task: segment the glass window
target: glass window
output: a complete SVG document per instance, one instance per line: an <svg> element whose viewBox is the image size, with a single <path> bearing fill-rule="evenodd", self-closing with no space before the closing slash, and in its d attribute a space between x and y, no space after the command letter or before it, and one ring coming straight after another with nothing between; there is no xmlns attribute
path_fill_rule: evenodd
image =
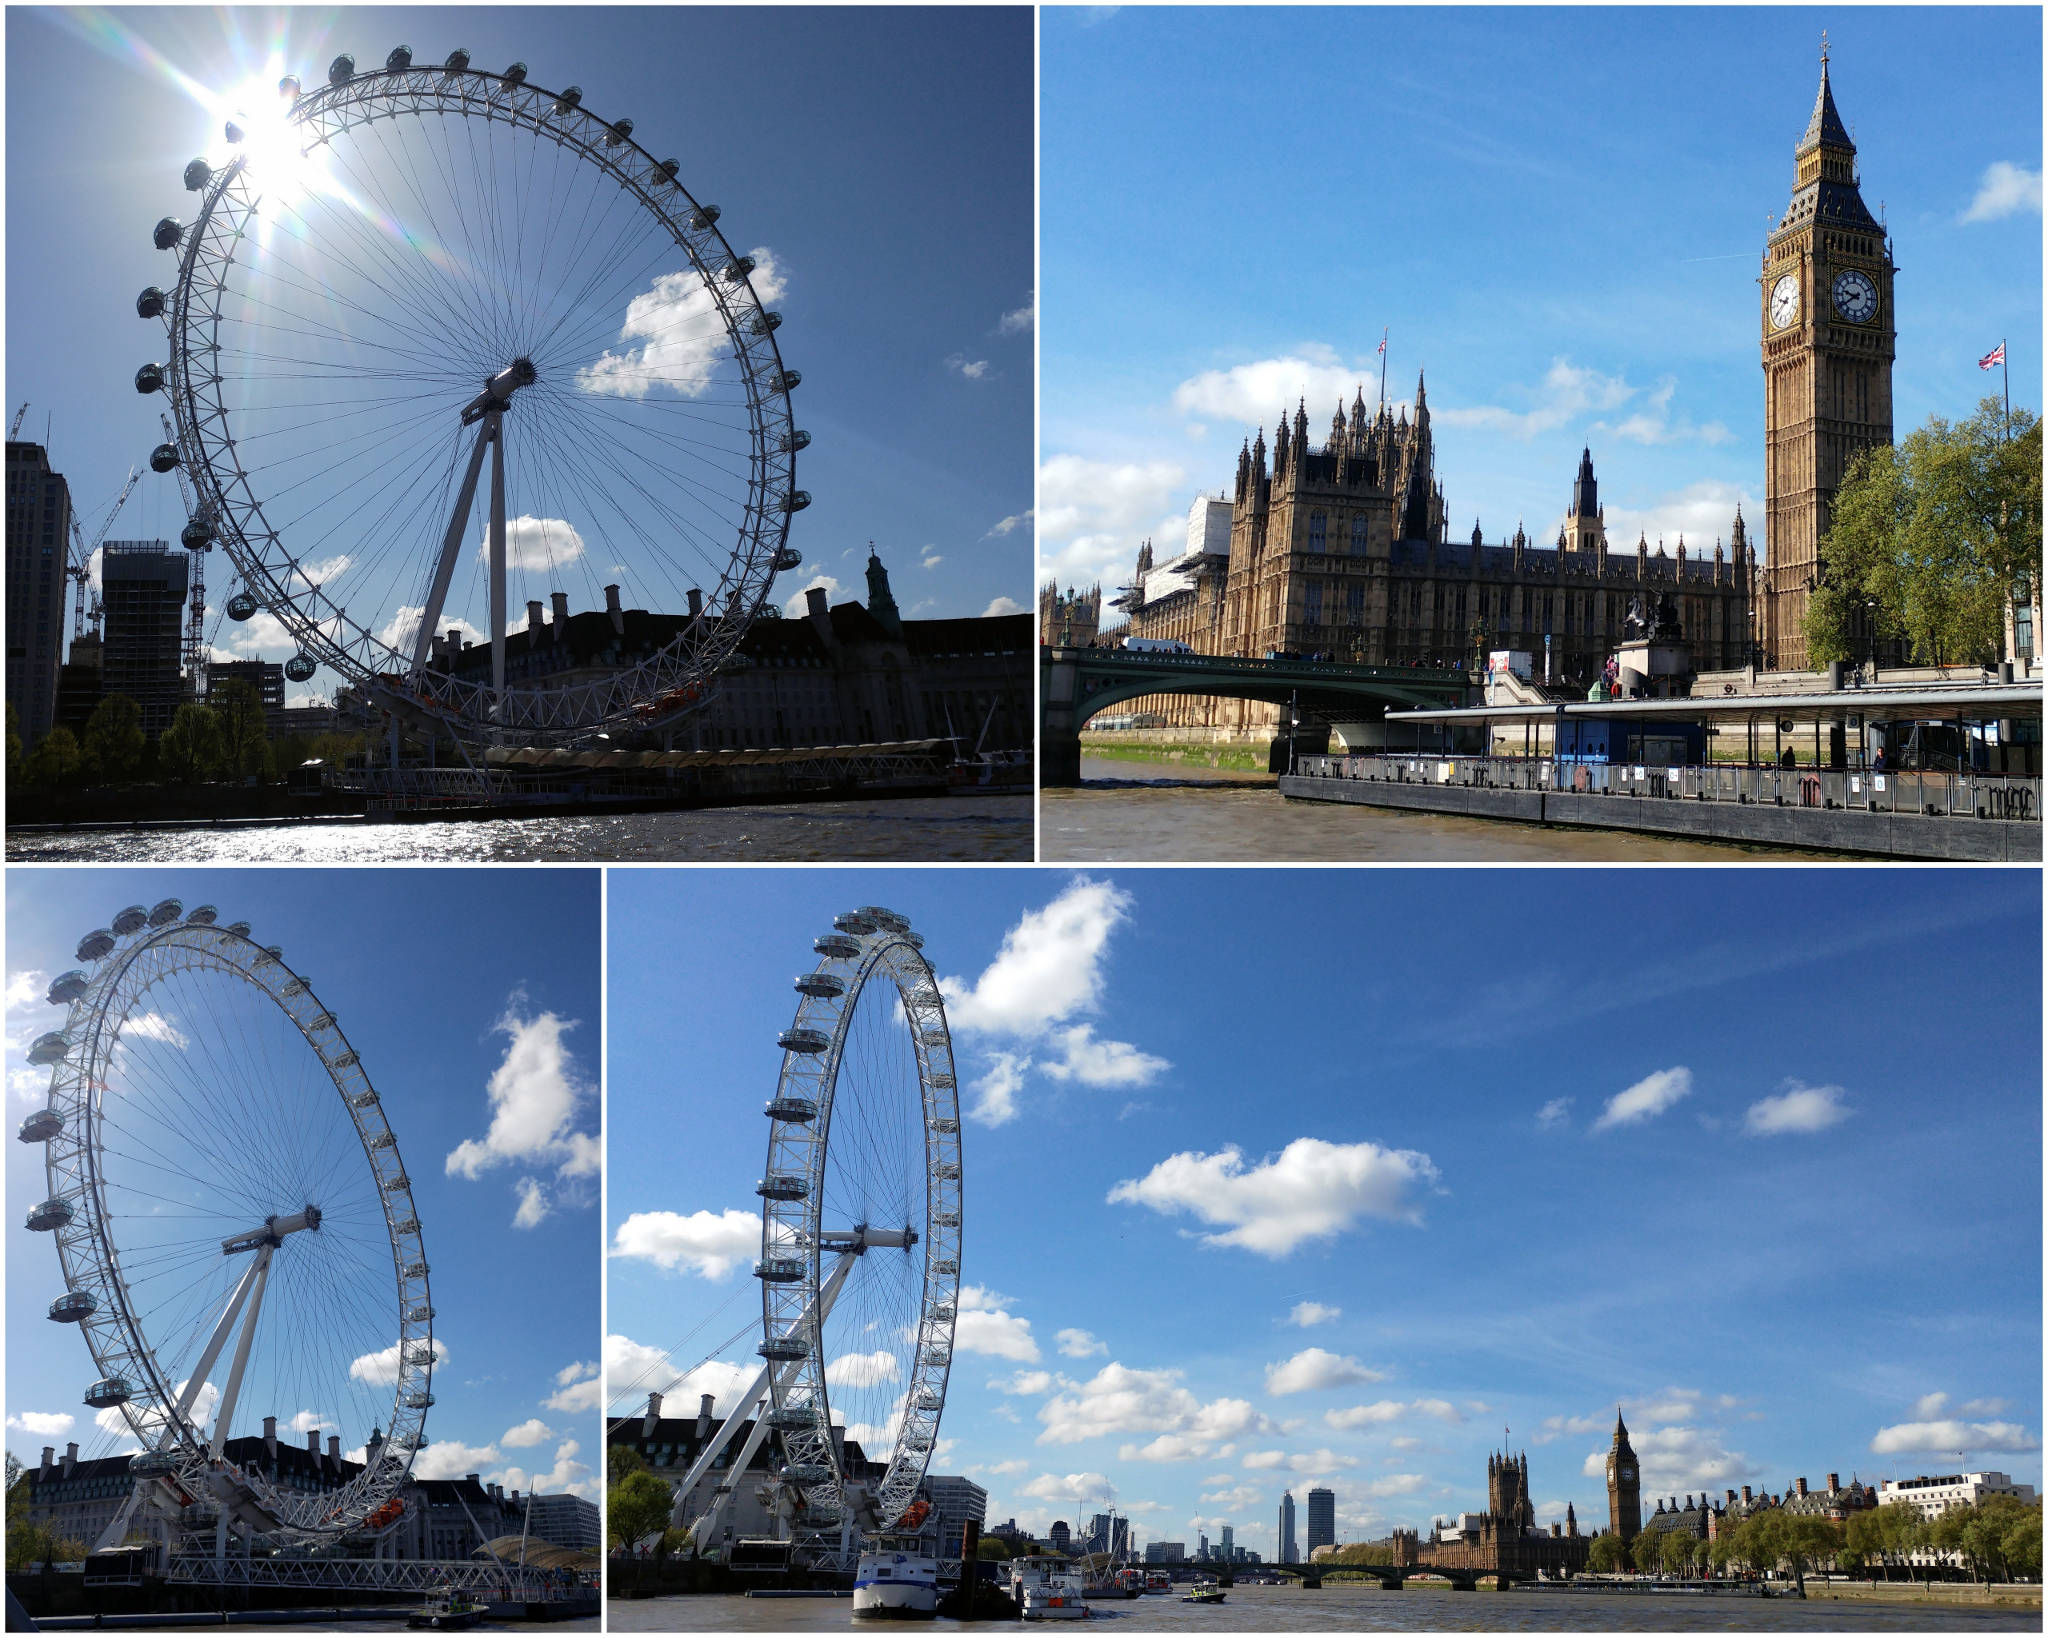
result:
<svg viewBox="0 0 2048 1638"><path fill-rule="evenodd" d="M1320 511L1311 514L1309 521L1308 549L1312 552L1323 552L1326 548L1326 515Z"/></svg>

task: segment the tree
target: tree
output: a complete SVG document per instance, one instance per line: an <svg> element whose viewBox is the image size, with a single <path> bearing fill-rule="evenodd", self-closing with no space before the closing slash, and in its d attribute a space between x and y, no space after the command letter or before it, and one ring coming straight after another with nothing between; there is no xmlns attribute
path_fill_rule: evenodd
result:
<svg viewBox="0 0 2048 1638"><path fill-rule="evenodd" d="M2036 1580L2040 1577L2043 1559L2043 1505L2038 1499L2032 1506L2020 1510L2007 1527L2001 1544L2009 1574Z"/></svg>
<svg viewBox="0 0 2048 1638"><path fill-rule="evenodd" d="M1672 1530L1661 1534L1658 1549L1661 1569L1668 1574L1681 1575L1688 1573L1696 1555L1696 1550L1701 1544L1688 1531Z"/></svg>
<svg viewBox="0 0 2048 1638"><path fill-rule="evenodd" d="M181 705L159 743L159 765L164 778L175 783L196 783L215 777L221 765L222 755L218 717L208 707L189 702Z"/></svg>
<svg viewBox="0 0 2048 1638"><path fill-rule="evenodd" d="M993 1561L1005 1561L1014 1556L1014 1550L1011 1543L1005 1537L985 1536L980 1539L977 1549L977 1557L982 1560Z"/></svg>
<svg viewBox="0 0 2048 1638"><path fill-rule="evenodd" d="M95 782L104 784L131 781L139 769L146 744L139 704L127 695L115 694L104 697L93 711L84 729L83 748L86 765Z"/></svg>
<svg viewBox="0 0 2048 1638"><path fill-rule="evenodd" d="M210 693L209 706L219 721L223 766L231 777L267 780L271 773L266 722L259 693L249 682L238 678L225 681Z"/></svg>
<svg viewBox="0 0 2048 1638"><path fill-rule="evenodd" d="M1806 633L1812 662L1861 659L1851 634L1857 614L1867 614L1879 640L1904 640L1917 660L1937 664L1995 660L2003 651L2007 613L2039 583L2041 556L2041 430L2037 417L2016 410L2009 439L2001 400L1987 397L1970 419L1953 425L1935 416L1896 447L1876 446L1857 455L1836 494L1830 529L1819 544L1820 576L1807 610Z"/></svg>
<svg viewBox="0 0 2048 1638"><path fill-rule="evenodd" d="M58 726L51 731L28 757L24 771L26 782L33 786L53 787L74 781L82 768L82 755L76 738L68 727Z"/></svg>
<svg viewBox="0 0 2048 1638"><path fill-rule="evenodd" d="M21 1462L9 1451L5 1458L5 1497L6 1561L9 1571L24 1571L36 1565L84 1560L88 1552L83 1542L60 1535L52 1524L33 1522L30 1517L30 1484Z"/></svg>
<svg viewBox="0 0 2048 1638"><path fill-rule="evenodd" d="M1594 1537L1589 1545L1587 1562L1589 1571L1600 1574L1616 1574L1626 1568L1628 1561L1626 1547L1619 1535L1612 1532L1606 1532Z"/></svg>
<svg viewBox="0 0 2048 1638"><path fill-rule="evenodd" d="M629 1552L644 1538L659 1535L667 1531L673 1497L668 1485L650 1471L631 1472L608 1490L606 1512L608 1537L623 1550Z"/></svg>
<svg viewBox="0 0 2048 1638"><path fill-rule="evenodd" d="M631 1473L649 1471L648 1463L637 1451L628 1446L614 1445L607 1449L607 1484L615 1486Z"/></svg>

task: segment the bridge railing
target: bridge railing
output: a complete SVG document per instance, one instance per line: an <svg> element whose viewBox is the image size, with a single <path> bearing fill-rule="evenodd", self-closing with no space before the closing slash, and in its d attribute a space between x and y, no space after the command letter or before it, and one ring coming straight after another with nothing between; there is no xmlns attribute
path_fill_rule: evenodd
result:
<svg viewBox="0 0 2048 1638"><path fill-rule="evenodd" d="M1214 669L1219 667L1299 675L1306 672L1336 678L1389 679L1476 686L1476 676L1466 671L1308 659L1303 657L1282 658L1221 655L1196 653L1184 654L1104 648L1043 651L1048 661L1055 651L1094 663L1111 660L1151 669Z"/></svg>
<svg viewBox="0 0 2048 1638"><path fill-rule="evenodd" d="M1677 766L1598 763L1549 758L1513 758L1435 754L1328 753L1299 756L1296 773L1313 778L1574 793L1637 801L1686 799L1760 805L2041 822L2041 778L1982 773L1796 768L1739 765Z"/></svg>

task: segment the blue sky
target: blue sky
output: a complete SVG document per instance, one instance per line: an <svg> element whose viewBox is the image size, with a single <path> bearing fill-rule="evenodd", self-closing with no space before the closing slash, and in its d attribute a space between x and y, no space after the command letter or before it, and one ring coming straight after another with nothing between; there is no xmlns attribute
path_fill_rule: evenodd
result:
<svg viewBox="0 0 2048 1638"><path fill-rule="evenodd" d="M1956 1456L2040 1482L2041 903L2033 873L1762 870L1723 872L1128 871L1101 877L973 871L612 872L611 1130L639 1134L612 1156L609 1350L615 1403L687 1370L686 1399L749 1372L753 1335L707 1363L715 1342L758 1323L756 1180L795 974L836 911L878 901L910 917L947 989L966 1118L962 1319L936 1470L972 1474L992 1492L992 1516L1043 1527L1096 1510L1111 1489L1147 1539L1189 1539L1232 1522L1241 1543L1269 1553L1280 1492L1330 1483L1347 1538L1484 1504L1485 1456L1503 1437L1528 1452L1539 1514L1605 1524L1603 1456L1620 1403L1653 1497L1948 1469Z"/></svg>
<svg viewBox="0 0 2048 1638"><path fill-rule="evenodd" d="M731 242L762 260L755 284L778 287L783 359L803 373L793 406L813 441L798 461L798 480L815 498L790 535L806 561L776 585L780 604L822 575L833 602L858 594L870 539L891 569L900 608L924 616L979 615L1002 597L1022 606L1030 577L1033 413L1032 27L1029 9L565 8L20 10L8 25L8 413L27 399L26 436L45 434L80 506L95 518L160 438L161 398L138 396L131 378L164 351L161 329L134 316L136 293L166 278L172 261L149 242L157 218L194 214L179 174L188 157L223 148L212 100L287 68L315 87L339 50L372 67L402 40L426 63L464 46L479 66L525 61L537 86L580 85L593 112L636 119L635 141L681 161L679 176L697 199L719 203ZM275 520L301 501L323 526L303 555L355 619L420 602L428 571L395 545L376 558L378 508L364 497L348 520L310 509L322 491L283 465ZM572 575L521 574L516 529L510 625L525 628L524 600L566 583L578 609L597 605L609 567L593 541ZM113 537L174 539L185 520L174 480L146 472ZM215 646L276 660L292 651L285 632L261 616L242 626L216 620ZM451 592L447 622L489 623L471 572ZM416 432L388 446L394 492L424 457ZM521 517L520 481L547 482L541 456L520 473L515 442L510 511ZM216 555L207 592L217 618L232 575ZM584 449L593 485L620 496L600 454ZM665 580L645 573L650 606L682 605ZM590 501L571 523L588 535L604 503ZM550 454L567 468L578 451L565 443ZM333 688L325 672L294 697ZM444 478L438 453L418 481Z"/></svg>
<svg viewBox="0 0 2048 1638"><path fill-rule="evenodd" d="M2016 406L2041 403L2041 15L2036 8L1045 8L1042 30L1043 283L1041 565L1062 582L1123 584L1143 536L1177 554L1190 500L1232 482L1239 444L1305 392L1313 439L1323 441L1339 391L1377 397L1376 347L1389 330L1387 396L1405 404L1424 365L1451 534L1555 539L1582 445L1591 444L1612 540L1726 538L1738 500L1753 531L1762 523L1764 429L1756 277L1769 215L1784 211L1828 29L1836 101L1857 142L1864 197L1888 216L1899 261L1895 431L1966 414L2000 382L1975 362L2006 337Z"/></svg>
<svg viewBox="0 0 2048 1638"><path fill-rule="evenodd" d="M223 922L247 919L257 940L278 945L340 1022L376 1089L410 1175L431 1272L436 1341L444 1350L418 1472L435 1478L478 1472L514 1487L596 1494L597 1403L600 994L598 871L512 869L207 871L11 868L7 873L7 1329L7 1447L32 1463L43 1445L77 1440L84 1455L110 1455L128 1444L99 1429L80 1399L93 1374L85 1345L43 1316L59 1277L53 1245L20 1224L45 1191L42 1148L11 1141L23 1116L42 1105L49 1074L25 1063L27 1043L65 1018L44 1000L50 979L75 965L75 944L130 903L214 903ZM335 1406L256 1404L266 1347L305 1339L302 1320L282 1306L266 1306L235 1431L260 1431L261 1415L337 1414ZM317 1330L300 1365L275 1367L278 1382L332 1382ZM340 1426L344 1451L361 1444L368 1427Z"/></svg>

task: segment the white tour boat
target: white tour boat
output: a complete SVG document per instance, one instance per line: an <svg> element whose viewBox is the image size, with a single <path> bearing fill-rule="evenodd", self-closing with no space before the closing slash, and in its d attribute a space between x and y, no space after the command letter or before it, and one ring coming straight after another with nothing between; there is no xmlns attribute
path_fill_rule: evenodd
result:
<svg viewBox="0 0 2048 1638"><path fill-rule="evenodd" d="M1089 1614L1082 1575L1068 1560L1052 1556L1024 1555L1011 1559L1011 1591L1024 1621L1085 1620Z"/></svg>
<svg viewBox="0 0 2048 1638"><path fill-rule="evenodd" d="M857 1618L934 1619L938 1602L938 1561L922 1552L901 1550L886 1544L878 1544L863 1552L858 1560L853 1593L853 1615Z"/></svg>

